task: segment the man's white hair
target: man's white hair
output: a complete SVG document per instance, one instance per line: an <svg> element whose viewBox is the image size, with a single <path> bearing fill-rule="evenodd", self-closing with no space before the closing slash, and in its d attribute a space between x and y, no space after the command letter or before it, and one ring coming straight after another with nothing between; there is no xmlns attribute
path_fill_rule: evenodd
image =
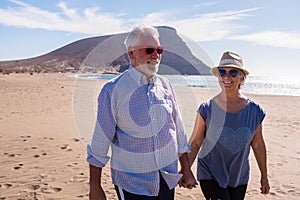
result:
<svg viewBox="0 0 300 200"><path fill-rule="evenodd" d="M128 49L128 48L133 46L138 45L138 43L139 39L145 36L151 36L157 40L158 42L159 40L159 34L156 28L142 24L133 28L133 29L129 34L125 40L124 43L126 47L127 51Z"/></svg>

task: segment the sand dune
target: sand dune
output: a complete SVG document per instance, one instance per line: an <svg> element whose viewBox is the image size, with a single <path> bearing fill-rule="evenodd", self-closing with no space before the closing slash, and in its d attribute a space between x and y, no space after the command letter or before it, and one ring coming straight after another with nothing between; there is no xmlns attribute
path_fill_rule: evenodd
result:
<svg viewBox="0 0 300 200"><path fill-rule="evenodd" d="M0 91L1 95L0 102L1 107L0 112L0 199L88 199L88 180L89 176L88 165L85 160L86 154L85 146L87 138L91 133L81 133L86 127L78 126L76 119L78 115L74 114L74 101L81 101L74 96L74 92L78 84L71 74L12 74L10 75L0 75ZM252 153L251 156L251 179L249 183L246 199L300 199L300 151L298 147L300 143L300 97L278 96L248 95L264 107L267 112L267 116L264 122L264 136L267 144L268 154L269 177L271 188L270 195L260 195L259 185L260 174ZM215 92L200 89L177 86L175 88L180 105L187 133L191 133L197 108L199 103L211 97ZM195 189L191 190L176 188L176 199L204 199L199 186ZM111 183L109 165L104 170L102 183L109 200L117 199L115 192ZM96 83L84 81L95 87L93 95L85 97L88 99L94 98L101 87L103 80ZM92 122L86 130L94 126ZM95 105L91 111L95 111ZM84 110L80 111L84 114Z"/></svg>

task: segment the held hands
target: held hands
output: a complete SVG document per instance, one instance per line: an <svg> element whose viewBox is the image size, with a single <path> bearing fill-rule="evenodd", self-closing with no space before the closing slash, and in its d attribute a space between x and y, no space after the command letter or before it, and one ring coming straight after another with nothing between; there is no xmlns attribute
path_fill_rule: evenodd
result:
<svg viewBox="0 0 300 200"><path fill-rule="evenodd" d="M262 194L268 194L270 189L269 182L268 183L268 178L261 178L261 182L260 180L261 184L261 188L260 189Z"/></svg>
<svg viewBox="0 0 300 200"><path fill-rule="evenodd" d="M190 168L185 170L180 170L179 173L183 174L182 178L180 179L178 183L180 188L181 187L182 187L190 189L195 188L198 184Z"/></svg>

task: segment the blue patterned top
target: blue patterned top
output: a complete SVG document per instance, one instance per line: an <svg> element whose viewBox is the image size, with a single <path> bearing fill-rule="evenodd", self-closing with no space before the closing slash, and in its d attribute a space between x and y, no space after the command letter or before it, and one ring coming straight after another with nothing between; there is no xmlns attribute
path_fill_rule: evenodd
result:
<svg viewBox="0 0 300 200"><path fill-rule="evenodd" d="M200 105L198 111L206 123L206 131L204 140L198 155L197 178L199 180L215 179L219 183L220 187L226 188L227 186L234 187L241 185L247 184L249 180L250 169L249 162L250 144L257 129L262 122L265 116L265 111L257 104L249 99L243 110L237 113L230 113L226 112L217 105L213 99L209 101Z"/></svg>
<svg viewBox="0 0 300 200"><path fill-rule="evenodd" d="M91 144L87 146L88 154L87 161L92 165L99 167L103 167L109 160L108 151L111 145L111 164L112 180L114 184L127 191L135 194L151 196L157 196L159 191L159 173L160 171L170 188L176 187L182 175L178 173L178 153L190 152L190 147L186 136L173 89L168 81L163 77L156 75L148 82L143 74L131 66L129 70L112 80L106 83L103 87L98 98L98 111L96 124Z"/></svg>

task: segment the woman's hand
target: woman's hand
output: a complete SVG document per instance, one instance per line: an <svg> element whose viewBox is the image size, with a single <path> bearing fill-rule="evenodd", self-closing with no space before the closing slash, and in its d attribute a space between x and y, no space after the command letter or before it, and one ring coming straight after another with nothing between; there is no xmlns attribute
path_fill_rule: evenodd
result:
<svg viewBox="0 0 300 200"><path fill-rule="evenodd" d="M178 183L180 188L181 187L182 187L190 189L194 188L198 185L197 181L194 176L191 170L189 169L185 170L182 170L178 173L182 173L183 175L181 179L180 179Z"/></svg>
<svg viewBox="0 0 300 200"><path fill-rule="evenodd" d="M270 189L269 182L268 183L268 178L261 178L261 182L260 180L261 184L261 188L260 189L262 194L268 194Z"/></svg>

